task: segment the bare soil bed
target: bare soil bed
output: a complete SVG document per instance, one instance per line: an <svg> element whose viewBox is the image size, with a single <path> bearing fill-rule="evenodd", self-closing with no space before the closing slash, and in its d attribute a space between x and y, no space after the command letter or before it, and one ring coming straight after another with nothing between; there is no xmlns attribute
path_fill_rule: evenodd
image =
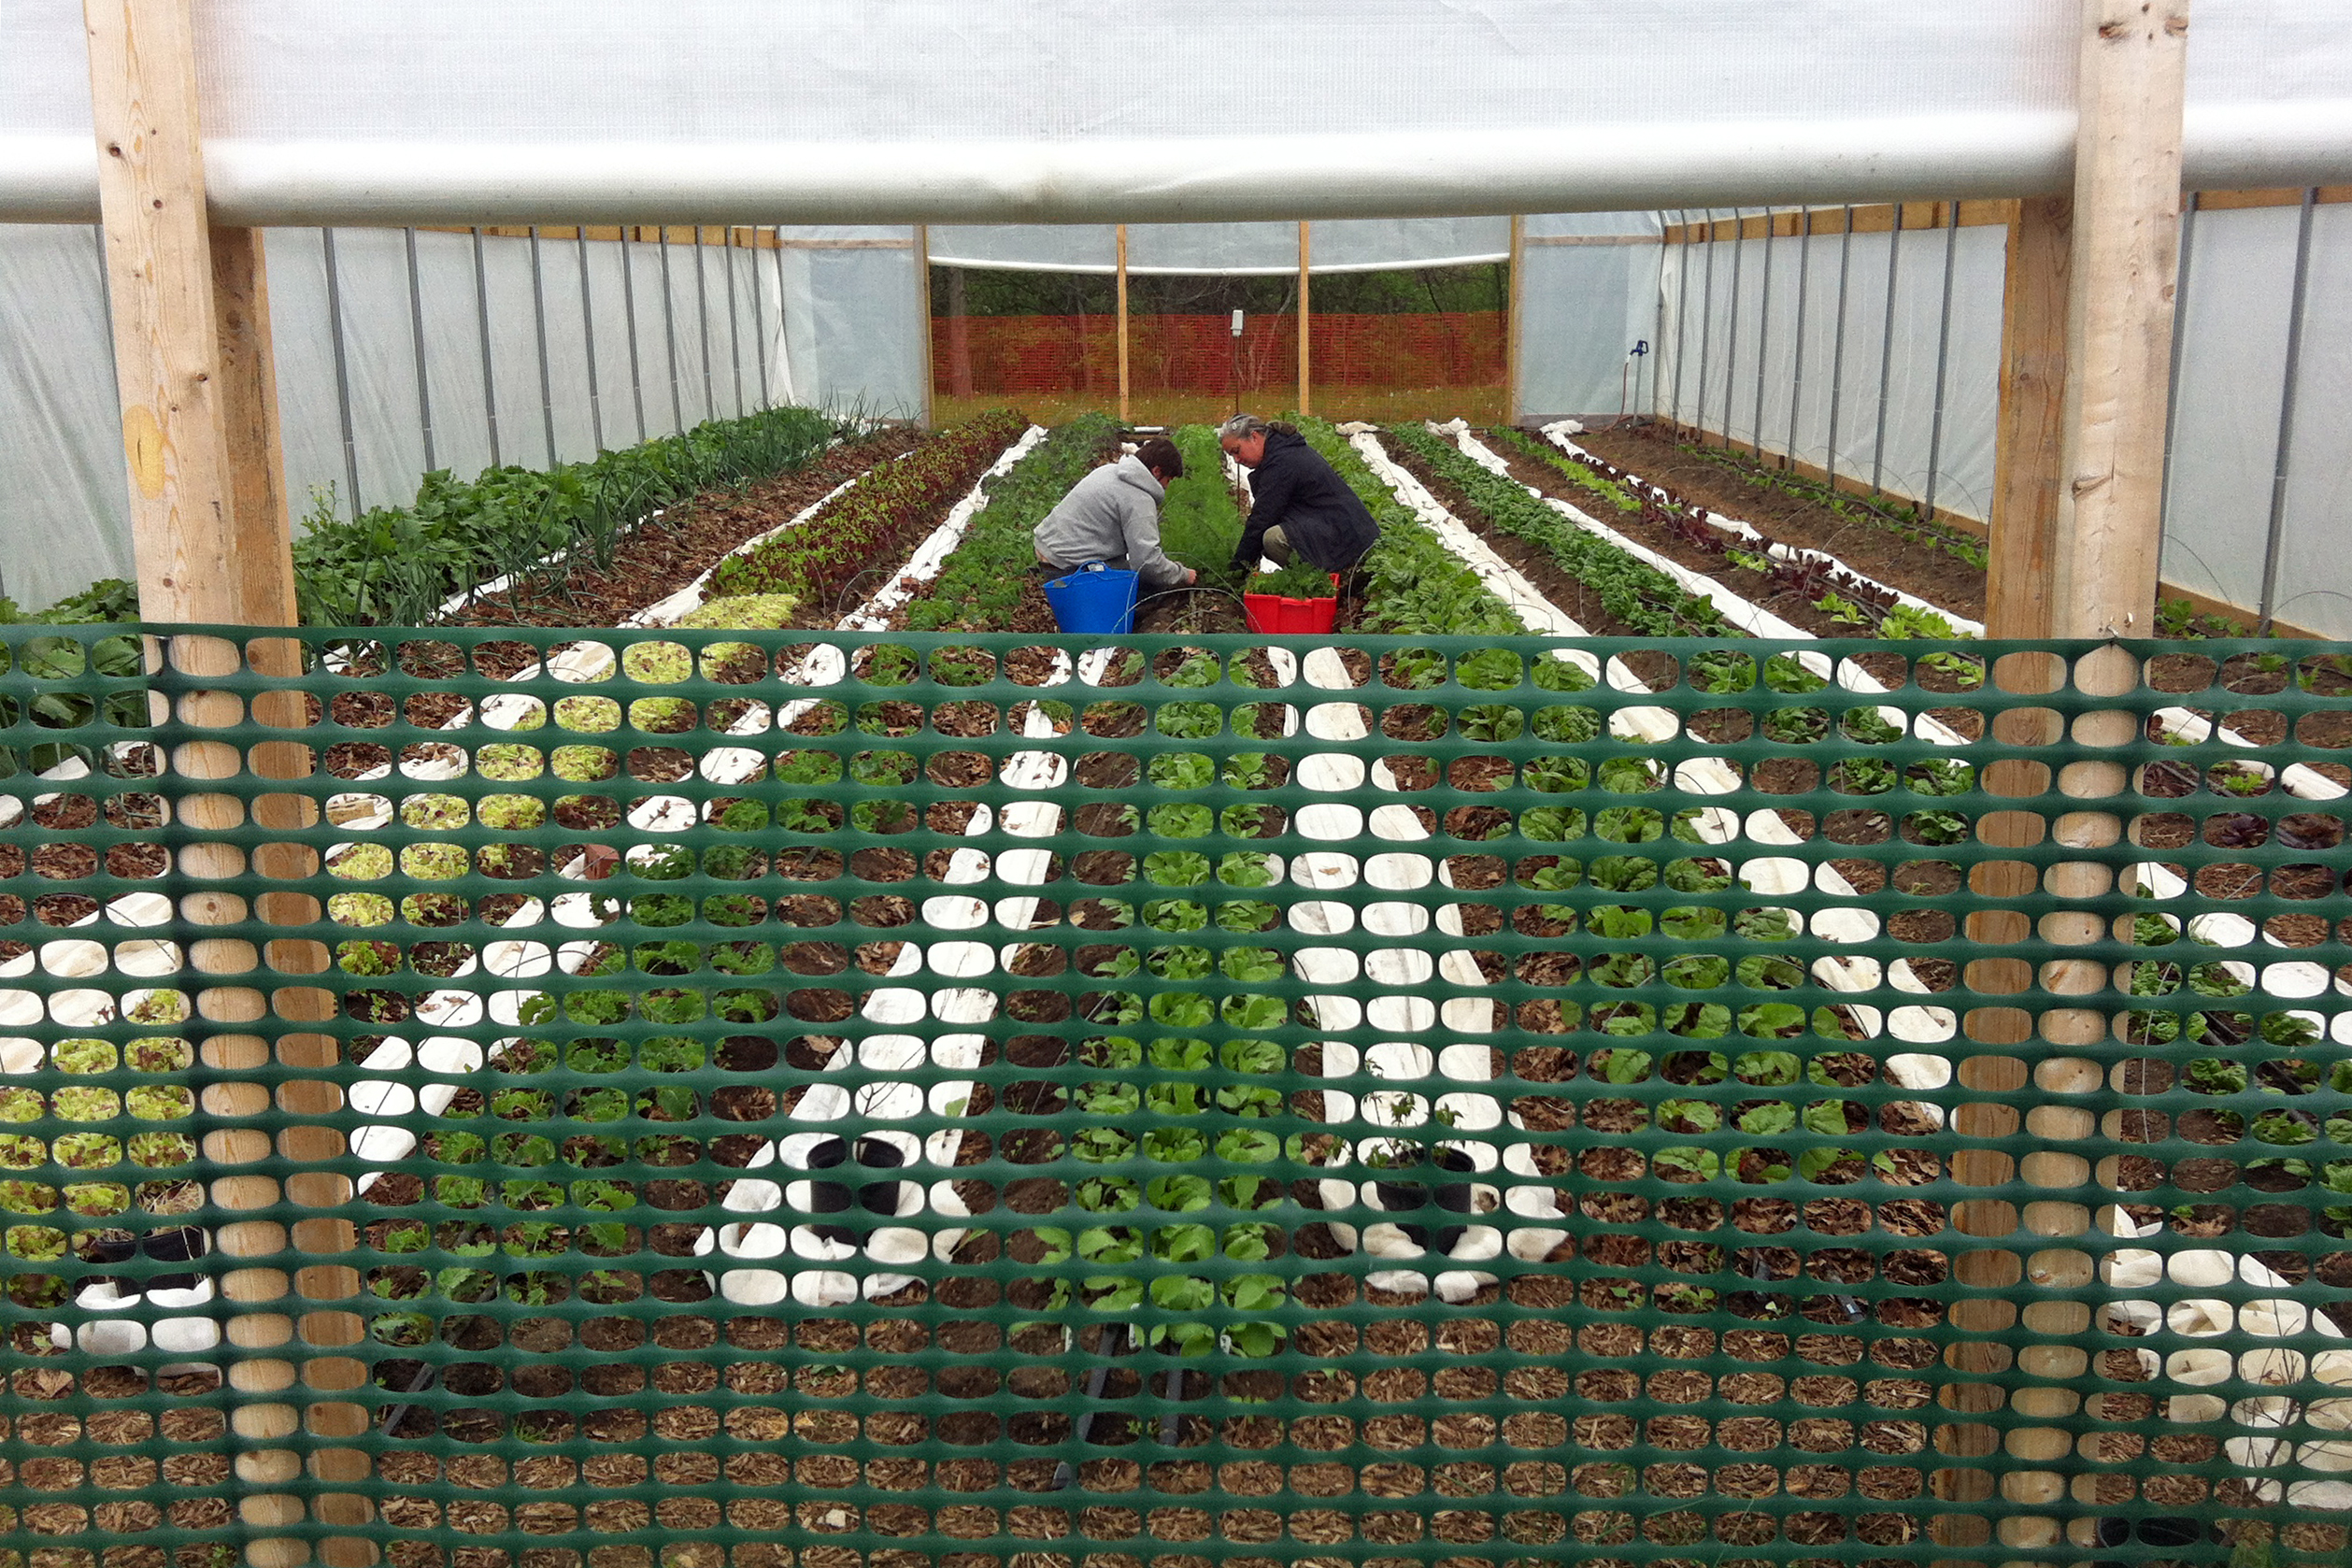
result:
<svg viewBox="0 0 2352 1568"><path fill-rule="evenodd" d="M1573 436L1578 446L1692 503L1749 522L1776 541L1833 555L1855 570L1947 610L1981 620L1985 602L1985 573L1933 547L1912 543L1869 522L1840 515L1822 504L1775 488L1761 478L1747 480L1720 462L1685 449L1672 435L1646 424ZM1795 621L1800 619L1774 605L1774 610Z"/></svg>
<svg viewBox="0 0 2352 1568"><path fill-rule="evenodd" d="M891 427L865 438L834 447L806 466L737 492L712 491L626 537L608 574L584 562L574 565L562 583L532 584L476 601L449 619L451 625L613 626L689 584L743 543L791 520L809 505L877 463L913 449L928 437L905 427Z"/></svg>
<svg viewBox="0 0 2352 1568"><path fill-rule="evenodd" d="M1487 523L1482 510L1403 447L1389 448L1390 458L1414 476L1446 507L1547 596L1550 603L1595 636L1630 636L1641 634L1604 610L1597 595L1561 569L1548 553Z"/></svg>

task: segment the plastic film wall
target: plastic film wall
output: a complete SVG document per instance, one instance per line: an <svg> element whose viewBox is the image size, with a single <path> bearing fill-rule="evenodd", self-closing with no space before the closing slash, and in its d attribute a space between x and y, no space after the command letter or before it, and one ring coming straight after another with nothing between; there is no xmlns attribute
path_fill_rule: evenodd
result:
<svg viewBox="0 0 2352 1568"><path fill-rule="evenodd" d="M1531 216L1523 223L1517 292L1519 384L1517 406L1527 415L1607 414L1647 407L1646 385L1656 358L1631 350L1656 336L1659 220L1653 213Z"/></svg>
<svg viewBox="0 0 2352 1568"><path fill-rule="evenodd" d="M1843 208L1815 209L1812 235L1783 208L1778 237L1672 243L1645 258L1657 265L1653 396L1637 407L1799 463L1967 518L1988 519L1992 492L2006 230L1997 222L1903 230L1892 257L1882 207L1878 232L1844 233ZM2352 565L2340 547L2352 478L2342 434L2352 422L2352 209L2315 202L2304 246L2298 205L2246 206L2201 206L2185 218L2162 580L2240 608L2250 621L2265 607L2286 624L2332 635L2352 629ZM1523 338L1525 384L1553 374L1541 334ZM1665 214L1668 224L1717 222L1724 235L1733 210ZM1581 411L1529 392L1528 412ZM1528 313L1547 308L1530 264ZM1760 211L1743 209L1753 233Z"/></svg>
<svg viewBox="0 0 2352 1568"><path fill-rule="evenodd" d="M527 238L405 230L271 230L265 242L287 492L297 521L320 505L348 518L354 508L406 503L429 468L469 475L493 463L545 467L769 404L795 401L919 418L925 395L914 237L905 229L788 232L780 248L660 243L652 237L580 241L565 229ZM94 231L80 225L0 225L0 591L35 608L102 577L133 576L105 288Z"/></svg>

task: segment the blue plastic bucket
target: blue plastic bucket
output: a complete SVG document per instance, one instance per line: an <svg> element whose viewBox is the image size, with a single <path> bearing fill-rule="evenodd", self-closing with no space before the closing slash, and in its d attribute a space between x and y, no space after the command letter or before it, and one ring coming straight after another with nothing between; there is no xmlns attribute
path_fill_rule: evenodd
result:
<svg viewBox="0 0 2352 1568"><path fill-rule="evenodd" d="M1066 633L1128 633L1133 630L1140 577L1135 572L1106 567L1100 562L1090 562L1063 577L1047 581L1043 592L1061 630Z"/></svg>

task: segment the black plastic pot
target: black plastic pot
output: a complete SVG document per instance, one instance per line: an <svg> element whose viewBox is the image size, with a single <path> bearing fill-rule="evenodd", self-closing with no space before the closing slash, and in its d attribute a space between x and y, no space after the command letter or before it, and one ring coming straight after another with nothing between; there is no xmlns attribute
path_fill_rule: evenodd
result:
<svg viewBox="0 0 2352 1568"><path fill-rule="evenodd" d="M810 1181L808 1211L817 1214L841 1213L851 1208L852 1193L847 1184L826 1181ZM856 1202L869 1213L888 1217L898 1214L901 1182L887 1181L862 1185L856 1193ZM887 1141L862 1136L857 1145L857 1163L867 1168L895 1168L905 1165L905 1153ZM828 1169L843 1165L849 1152L846 1140L829 1136L808 1151L807 1169ZM862 1244L863 1236L841 1225L820 1224L811 1227L817 1235L827 1241L854 1246Z"/></svg>
<svg viewBox="0 0 2352 1568"><path fill-rule="evenodd" d="M1418 1181L1395 1181L1374 1178L1375 1198L1382 1211L1403 1214L1425 1208L1432 1200L1431 1188ZM1466 1214L1474 1211L1475 1187L1466 1181L1437 1184L1433 1194L1438 1207L1446 1212ZM1440 1170L1465 1173L1475 1171L1475 1162L1462 1149L1440 1148L1433 1151L1433 1162ZM1467 1226L1452 1225L1441 1228L1436 1233L1435 1251L1449 1256L1466 1233ZM1416 1246L1428 1249L1431 1244L1428 1230L1419 1224L1404 1223L1398 1227Z"/></svg>

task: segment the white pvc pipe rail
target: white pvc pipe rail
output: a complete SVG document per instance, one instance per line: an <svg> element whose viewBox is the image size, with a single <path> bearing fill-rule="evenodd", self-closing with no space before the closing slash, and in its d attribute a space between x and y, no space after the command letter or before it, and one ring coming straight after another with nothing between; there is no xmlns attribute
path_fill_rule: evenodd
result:
<svg viewBox="0 0 2352 1568"><path fill-rule="evenodd" d="M1511 129L1046 140L567 142L207 138L204 157L213 221L236 226L589 223L1034 223L1245 221L1536 213L1999 197L2064 192L2072 188L2075 115L2063 109L1717 121L1684 120L1564 127L1535 122ZM2294 187L2352 180L2352 97L2271 106L2191 107L2184 120L2184 183L2194 189ZM0 222L97 221L97 152L90 135L21 131L0 136Z"/></svg>

